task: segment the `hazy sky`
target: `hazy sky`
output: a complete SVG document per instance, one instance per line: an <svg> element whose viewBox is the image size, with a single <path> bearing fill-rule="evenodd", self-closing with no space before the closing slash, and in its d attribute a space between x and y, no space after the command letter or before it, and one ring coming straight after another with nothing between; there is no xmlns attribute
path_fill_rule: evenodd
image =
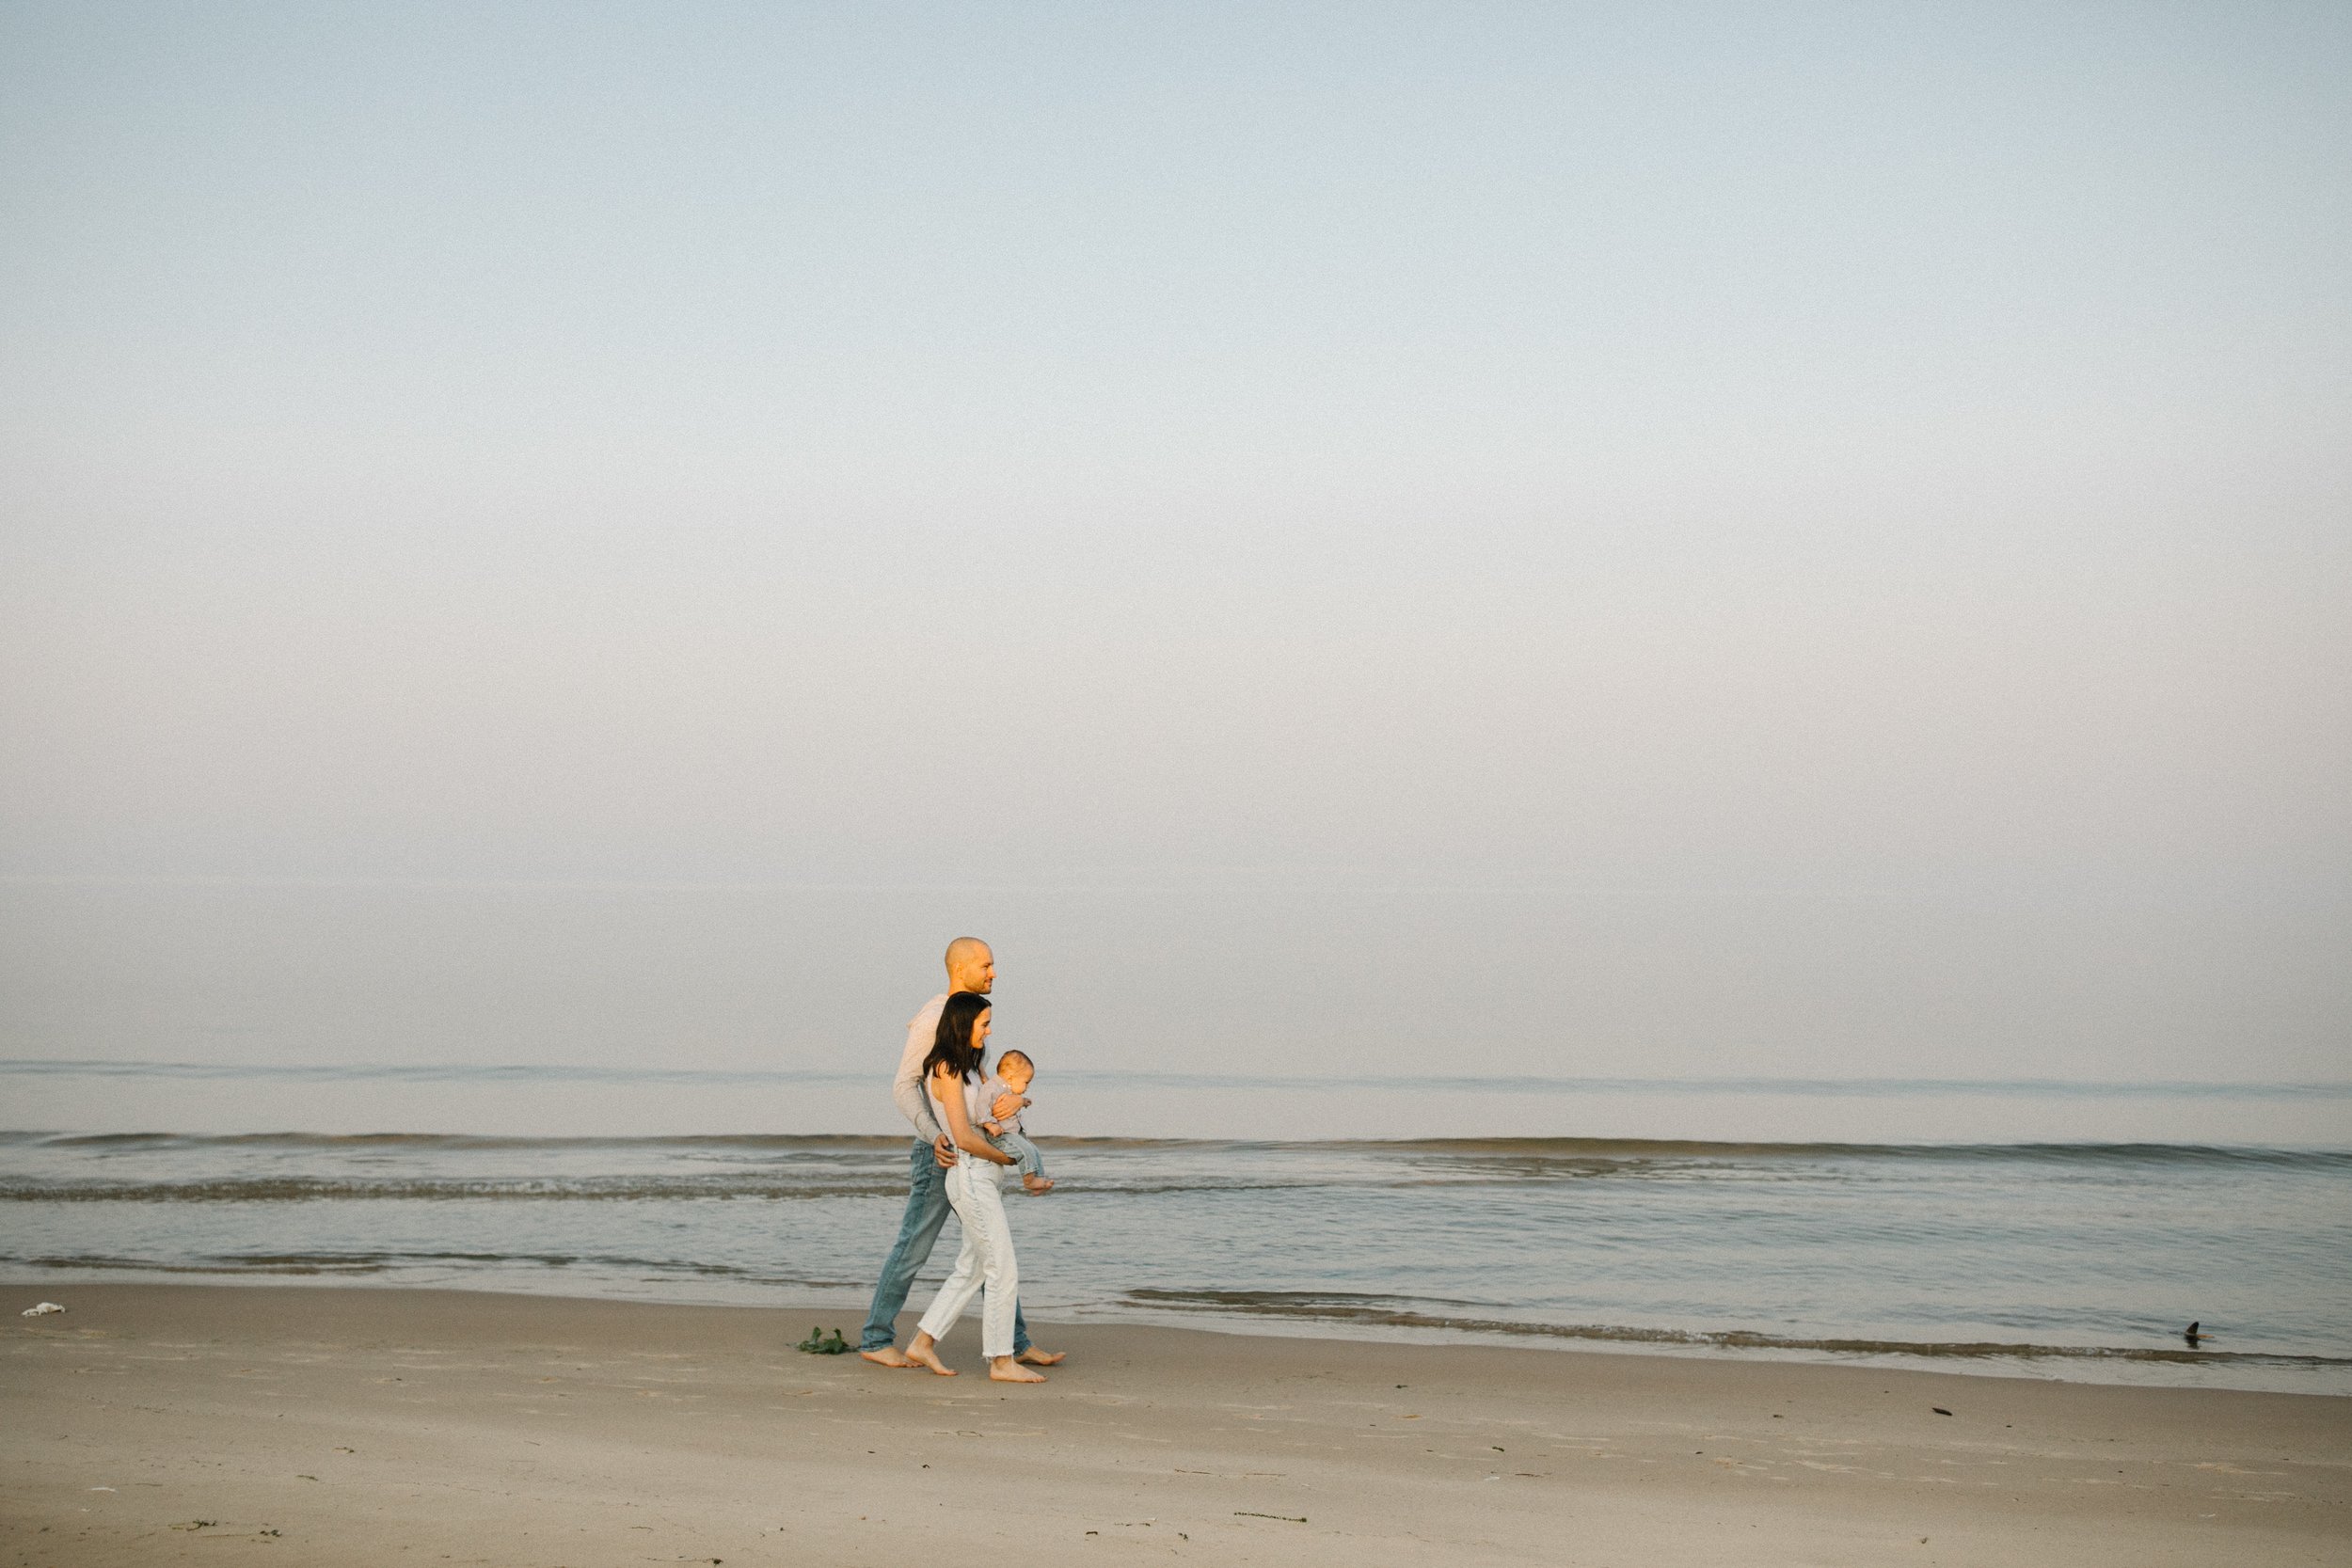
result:
<svg viewBox="0 0 2352 1568"><path fill-rule="evenodd" d="M928 994L941 941L974 927L1007 946L1007 1003L1106 1062L1502 1070L2343 1077L2352 1070L2352 9L2342 6L656 5L110 6L0 7L0 1053L25 1055L850 1061Z"/></svg>

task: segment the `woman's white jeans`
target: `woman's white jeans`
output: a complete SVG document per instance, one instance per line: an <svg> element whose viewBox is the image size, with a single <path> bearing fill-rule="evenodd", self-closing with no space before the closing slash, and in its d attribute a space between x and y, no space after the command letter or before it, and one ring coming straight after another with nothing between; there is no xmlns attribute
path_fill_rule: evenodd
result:
<svg viewBox="0 0 2352 1568"><path fill-rule="evenodd" d="M982 1354L991 1359L1013 1354L1014 1318L1018 1298L1018 1272L1012 1242L1002 1201L997 1166L962 1151L956 1165L946 1173L945 1186L950 1204L961 1224L962 1241L954 1268L918 1326L935 1341L944 1339L972 1299L985 1286L982 1323Z"/></svg>

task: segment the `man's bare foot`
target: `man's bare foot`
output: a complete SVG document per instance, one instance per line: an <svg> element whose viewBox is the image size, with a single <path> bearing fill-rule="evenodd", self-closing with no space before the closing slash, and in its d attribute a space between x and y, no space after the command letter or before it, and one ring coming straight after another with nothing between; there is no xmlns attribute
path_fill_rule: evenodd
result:
<svg viewBox="0 0 2352 1568"><path fill-rule="evenodd" d="M935 1352L935 1343L929 1335L919 1334L905 1352L911 1363L924 1366L938 1375L952 1377L958 1375L957 1370L946 1368L939 1359Z"/></svg>
<svg viewBox="0 0 2352 1568"><path fill-rule="evenodd" d="M1043 1383L1048 1379L1020 1365L1014 1356L994 1357L991 1362L989 1376L993 1381L1015 1383Z"/></svg>
<svg viewBox="0 0 2352 1568"><path fill-rule="evenodd" d="M1055 1183L1052 1180L1034 1175L1024 1175L1023 1185L1025 1192L1033 1196L1042 1195L1053 1190Z"/></svg>
<svg viewBox="0 0 2352 1568"><path fill-rule="evenodd" d="M1028 1365L1047 1367L1058 1365L1066 1358L1066 1353L1047 1352L1033 1346L1016 1354L1015 1360Z"/></svg>
<svg viewBox="0 0 2352 1568"><path fill-rule="evenodd" d="M877 1349L858 1351L859 1355L869 1362L885 1368L907 1369L918 1364L894 1345L888 1345Z"/></svg>

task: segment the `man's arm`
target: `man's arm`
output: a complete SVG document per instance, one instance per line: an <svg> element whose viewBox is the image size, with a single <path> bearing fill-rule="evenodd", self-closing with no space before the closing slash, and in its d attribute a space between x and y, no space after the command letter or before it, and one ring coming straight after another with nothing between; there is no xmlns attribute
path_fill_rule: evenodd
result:
<svg viewBox="0 0 2352 1568"><path fill-rule="evenodd" d="M936 1146L946 1134L931 1111L922 1080L922 1062L930 1053L945 997L920 1009L910 1023L907 1039L893 1085L893 1101L921 1138Z"/></svg>
<svg viewBox="0 0 2352 1568"><path fill-rule="evenodd" d="M893 1085L894 1102L913 1126L917 1135L925 1141L936 1144L945 1133L930 1112L928 1100L919 1077L909 1078L902 1075Z"/></svg>

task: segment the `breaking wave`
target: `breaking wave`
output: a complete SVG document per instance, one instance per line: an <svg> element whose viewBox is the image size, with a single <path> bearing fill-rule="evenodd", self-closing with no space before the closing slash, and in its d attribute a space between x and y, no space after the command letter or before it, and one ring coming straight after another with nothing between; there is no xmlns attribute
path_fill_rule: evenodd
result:
<svg viewBox="0 0 2352 1568"><path fill-rule="evenodd" d="M2352 1149L2137 1142L1916 1143L1759 1142L1571 1137L1528 1137L1257 1140L1057 1136L1053 1145L1076 1151L1107 1153L1161 1151L1196 1155L1232 1151L1332 1152L1424 1163L1475 1162L1501 1171L1514 1163L1617 1165L1631 1162L1839 1160L1965 1163L2024 1161L2053 1164L2249 1166L2352 1173ZM527 1137L397 1132L339 1134L294 1132L216 1134L138 1132L84 1133L0 1130L0 1148L38 1148L62 1151L161 1153L219 1151L413 1152L419 1154L543 1150L551 1154L606 1149L644 1154L788 1156L811 1160L888 1157L893 1168L903 1160L909 1142L903 1134L723 1134L627 1137Z"/></svg>
<svg viewBox="0 0 2352 1568"><path fill-rule="evenodd" d="M2352 1368L2352 1358L2142 1346L2080 1346L2027 1342L1899 1340L1883 1338L1791 1336L1743 1330L1716 1331L1607 1324L1561 1324L1425 1310L1424 1307L1489 1305L1410 1297L1381 1297L1354 1292L1200 1290L1136 1288L1124 1292L1124 1301L1141 1308L1306 1320L1343 1325L1391 1327L1628 1345L1742 1351L1755 1350L1971 1359L2075 1360L2153 1364L2321 1369Z"/></svg>

